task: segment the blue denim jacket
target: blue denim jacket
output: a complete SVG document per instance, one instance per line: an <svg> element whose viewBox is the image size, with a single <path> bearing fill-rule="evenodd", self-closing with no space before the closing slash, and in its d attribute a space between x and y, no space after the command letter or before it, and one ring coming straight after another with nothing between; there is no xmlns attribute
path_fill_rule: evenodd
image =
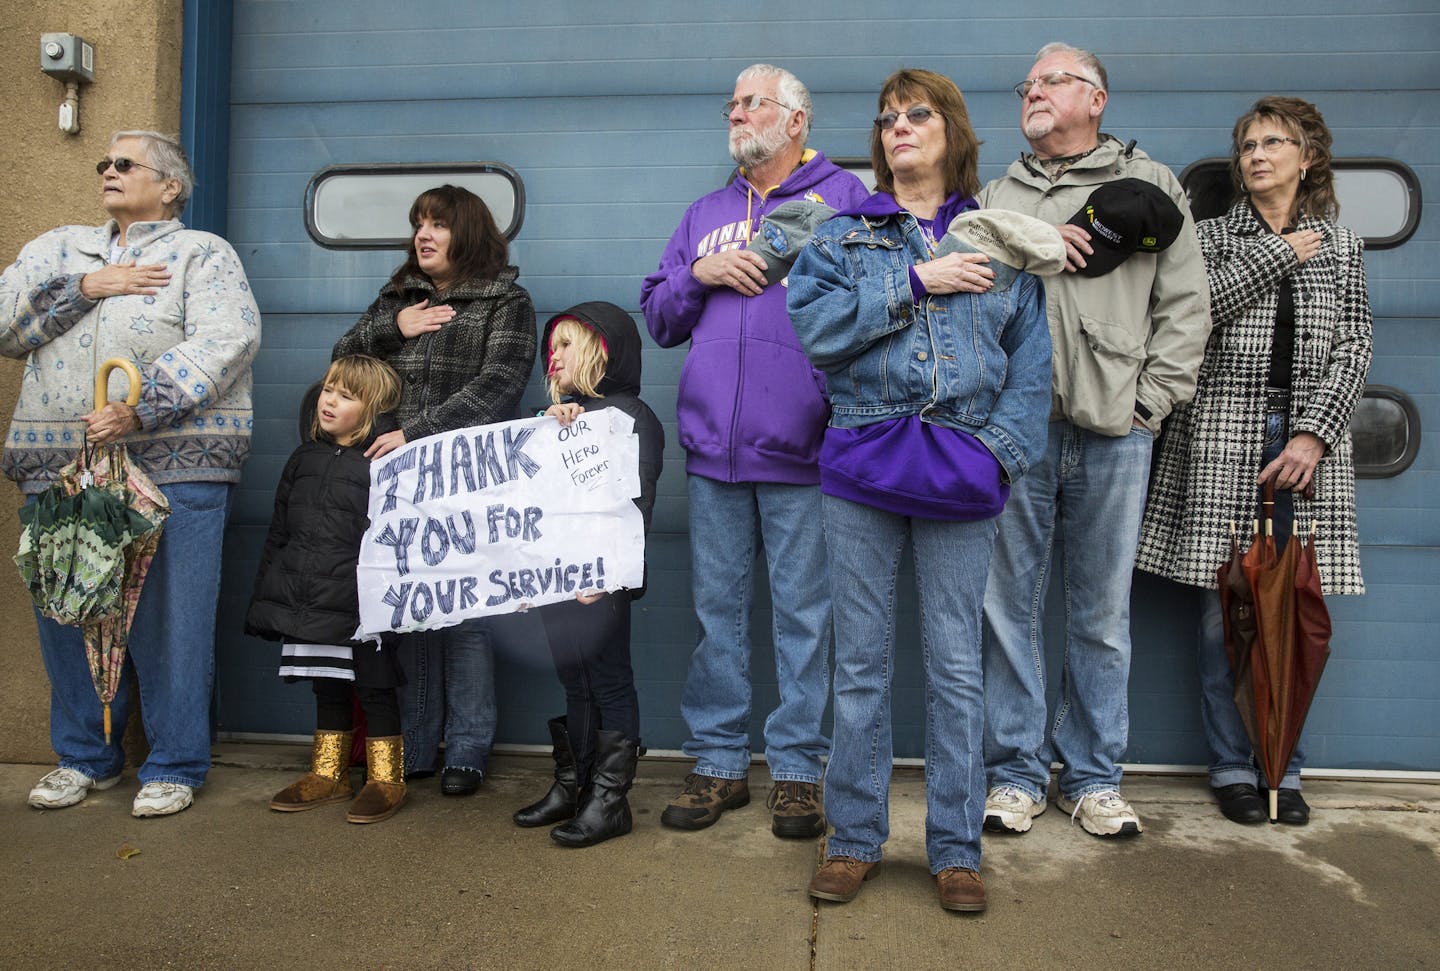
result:
<svg viewBox="0 0 1440 971"><path fill-rule="evenodd" d="M911 415L974 435L994 454L1012 483L1044 452L1050 408L1051 347L1042 282L1033 275L990 261L997 280L985 294L959 293L912 299L908 267L929 258L923 234L913 216L903 212L879 219L842 214L824 223L801 253L789 275L788 310L799 340L813 364L826 372L834 427L855 427Z"/></svg>

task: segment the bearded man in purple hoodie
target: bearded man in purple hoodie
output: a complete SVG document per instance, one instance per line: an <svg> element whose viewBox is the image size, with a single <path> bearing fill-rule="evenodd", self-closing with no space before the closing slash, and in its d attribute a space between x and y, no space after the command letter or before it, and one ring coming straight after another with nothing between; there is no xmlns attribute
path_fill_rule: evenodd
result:
<svg viewBox="0 0 1440 971"><path fill-rule="evenodd" d="M751 687L749 625L757 547L764 545L770 576L779 706L765 720L765 754L774 784L768 802L775 836L813 838L826 828L818 783L829 744L820 727L827 696L831 609L819 489L818 453L829 410L822 377L805 358L787 314L785 280L766 285L766 259L746 248L762 217L787 201L807 200L846 210L869 196L862 182L805 145L813 112L808 90L790 71L759 63L742 71L724 111L729 127L729 150L739 167L731 183L690 205L655 271L643 283L641 304L650 333L662 348L691 342L679 382L678 425L687 460L694 601L700 628L681 707L692 738L682 747L697 763L682 792L665 808L661 823L678 829L702 829L749 801Z"/></svg>

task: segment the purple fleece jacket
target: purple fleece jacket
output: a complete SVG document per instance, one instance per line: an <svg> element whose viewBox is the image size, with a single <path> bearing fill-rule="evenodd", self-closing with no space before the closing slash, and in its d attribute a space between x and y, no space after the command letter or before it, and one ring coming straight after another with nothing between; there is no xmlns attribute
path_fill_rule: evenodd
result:
<svg viewBox="0 0 1440 971"><path fill-rule="evenodd" d="M828 413L823 376L809 364L788 319L784 280L749 298L727 287L707 288L692 275L691 264L702 256L745 246L761 217L784 202L807 198L843 210L860 204L870 195L861 182L816 151L766 196L739 171L731 184L703 197L690 206L666 248L657 271L644 279L640 303L651 335L662 348L692 342L679 379L677 408L679 436L687 455L687 472L725 482L770 482L813 486L819 482L818 455Z"/></svg>

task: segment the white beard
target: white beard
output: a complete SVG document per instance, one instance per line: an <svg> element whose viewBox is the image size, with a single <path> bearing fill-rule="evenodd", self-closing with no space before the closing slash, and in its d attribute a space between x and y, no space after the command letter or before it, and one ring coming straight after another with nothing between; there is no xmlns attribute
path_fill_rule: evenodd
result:
<svg viewBox="0 0 1440 971"><path fill-rule="evenodd" d="M790 143L782 122L778 123L767 130L758 130L751 126L742 126L730 129L729 146L732 157L741 167L753 167L776 157Z"/></svg>
<svg viewBox="0 0 1440 971"><path fill-rule="evenodd" d="M1048 136L1055 128L1055 119L1053 113L1046 111L1037 111L1026 118L1022 128L1023 133L1027 139L1033 141Z"/></svg>

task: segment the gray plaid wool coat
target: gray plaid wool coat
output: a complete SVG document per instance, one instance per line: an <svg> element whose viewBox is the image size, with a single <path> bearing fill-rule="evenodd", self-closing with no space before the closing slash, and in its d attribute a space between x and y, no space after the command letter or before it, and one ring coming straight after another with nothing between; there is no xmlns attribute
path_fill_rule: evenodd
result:
<svg viewBox="0 0 1440 971"><path fill-rule="evenodd" d="M402 378L402 398L395 412L407 441L460 428L512 420L533 368L537 349L534 308L528 292L516 283L518 271L513 265L501 271L496 278L460 280L441 296L425 276L408 276L397 285L387 281L376 301L334 346L333 359L352 354L367 354L386 360ZM406 340L397 325L399 311L424 299L453 306L457 315L437 331Z"/></svg>
<svg viewBox="0 0 1440 971"><path fill-rule="evenodd" d="M1313 432L1328 448L1315 470L1315 500L1295 499L1295 533L1317 523L1316 552L1326 595L1364 593L1359 558L1349 421L1365 385L1372 352L1372 326L1361 240L1352 231L1331 222L1303 216L1297 228L1318 230L1325 236L1319 253L1301 265L1290 245L1260 224L1248 201L1241 201L1225 215L1196 225L1210 282L1213 325L1192 402L1175 410L1166 423L1143 524L1137 567L1186 584L1215 589L1217 568L1229 556L1230 522L1238 523L1243 549L1248 547L1264 433L1265 393L1274 331L1278 281L1288 275L1292 281L1296 319L1289 434Z"/></svg>

